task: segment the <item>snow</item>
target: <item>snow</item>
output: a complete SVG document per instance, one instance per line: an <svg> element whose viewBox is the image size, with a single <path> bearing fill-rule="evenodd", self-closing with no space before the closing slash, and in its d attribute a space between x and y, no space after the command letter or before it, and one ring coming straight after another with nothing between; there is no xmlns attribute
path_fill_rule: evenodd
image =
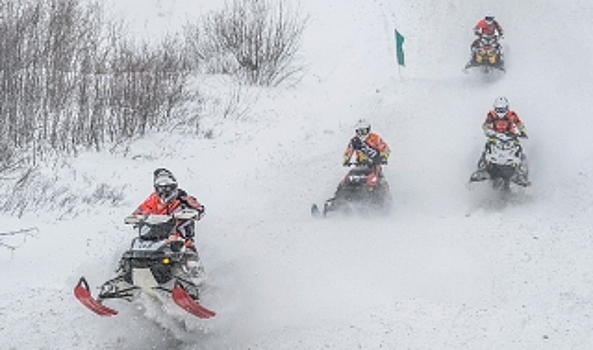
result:
<svg viewBox="0 0 593 350"><path fill-rule="evenodd" d="M19 247L13 252L0 248L0 348L7 349L476 349L589 349L593 347L593 241L590 228L593 221L593 154L588 144L591 132L593 39L588 35L593 8L589 0L462 1L302 0L302 8L312 17L303 41L303 58L309 71L300 84L290 88L260 91L258 102L242 119L218 125L220 132L214 139L191 138L187 135L156 134L135 142L127 152L85 153L69 161L58 180L82 192L89 183L107 183L126 192L122 203L80 207L77 214L57 219L54 212L29 213L20 219L3 214L2 232L31 227L39 229L36 237L4 240ZM207 215L198 225L196 241L209 276L202 302L219 313L212 320L198 320L171 305L160 311L149 303L110 302L121 313L111 318L98 317L74 300L72 289L83 274L94 287L112 276L117 260L133 235L122 221L151 190L151 171L160 165L172 169L183 187L206 205ZM393 148L391 160L385 170L396 203L390 217L313 220L308 207L331 196L345 169L340 166L341 155L357 118L366 117ZM523 142L530 164L533 187L530 199L499 205L489 200L491 192L465 188L485 140L479 126L497 95L506 95L525 123L530 138ZM506 30L507 75L492 77L461 73L472 37L471 26L487 11L493 11ZM175 30L185 17L216 5L216 1L125 1L113 2L113 6L129 16L139 32ZM405 37L406 68L396 65L393 31L396 27Z"/></svg>

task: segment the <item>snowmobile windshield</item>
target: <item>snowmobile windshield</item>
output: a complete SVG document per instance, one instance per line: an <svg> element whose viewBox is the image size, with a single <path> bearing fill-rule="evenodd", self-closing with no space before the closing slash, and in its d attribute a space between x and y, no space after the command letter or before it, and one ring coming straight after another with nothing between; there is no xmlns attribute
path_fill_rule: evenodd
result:
<svg viewBox="0 0 593 350"><path fill-rule="evenodd" d="M481 39L481 45L486 46L494 46L496 43L496 37L494 36L483 36Z"/></svg>
<svg viewBox="0 0 593 350"><path fill-rule="evenodd" d="M140 237L144 240L150 240L154 241L167 239L171 235L173 234L175 223L173 219L163 223L151 224L146 223L142 224L139 229Z"/></svg>
<svg viewBox="0 0 593 350"><path fill-rule="evenodd" d="M368 167L369 166L358 166L354 168L353 168L349 171L349 175L360 176L366 176L373 172L373 169Z"/></svg>

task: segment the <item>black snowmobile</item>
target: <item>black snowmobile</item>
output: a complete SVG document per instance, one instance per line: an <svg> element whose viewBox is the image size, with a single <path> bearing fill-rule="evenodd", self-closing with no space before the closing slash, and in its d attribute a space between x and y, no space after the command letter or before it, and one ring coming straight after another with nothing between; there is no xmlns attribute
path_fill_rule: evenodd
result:
<svg viewBox="0 0 593 350"><path fill-rule="evenodd" d="M391 197L388 184L382 177L382 168L381 164L348 164L351 168L339 184L333 197L325 201L321 210L316 204L311 205L311 214L317 217L326 216L331 212L340 212L344 213L377 211L382 210L389 210L391 202Z"/></svg>
<svg viewBox="0 0 593 350"><path fill-rule="evenodd" d="M110 316L117 314L115 310L102 304L106 299L122 299L133 302L141 293L147 293L161 297L171 297L176 304L190 313L201 318L210 318L216 314L199 303L199 287L203 279L204 271L198 254L193 245L188 245L184 239L175 235L175 224L177 220L195 220L198 214L197 210L189 209L171 215L155 215L141 216L133 215L126 218L125 223L134 226L139 235L132 240L130 248L124 252L120 260L116 276L103 284L96 299L92 297L86 279L82 276L74 290L75 297L87 307L99 315Z"/></svg>

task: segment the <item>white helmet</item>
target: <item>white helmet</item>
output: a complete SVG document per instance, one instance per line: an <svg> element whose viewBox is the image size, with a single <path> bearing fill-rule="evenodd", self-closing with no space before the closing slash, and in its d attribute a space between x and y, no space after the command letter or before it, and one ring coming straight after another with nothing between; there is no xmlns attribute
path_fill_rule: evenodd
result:
<svg viewBox="0 0 593 350"><path fill-rule="evenodd" d="M356 134L360 139L364 141L368 136L371 130L371 126L370 125L366 120L362 119L361 119L357 122L355 130Z"/></svg>
<svg viewBox="0 0 593 350"><path fill-rule="evenodd" d="M507 113L509 110L509 103L507 98L503 96L499 97L497 97L494 102L493 105L494 110L499 118L503 118Z"/></svg>
<svg viewBox="0 0 593 350"><path fill-rule="evenodd" d="M489 22L493 22L495 17L493 13L489 12L487 12L484 18L485 20L485 21Z"/></svg>
<svg viewBox="0 0 593 350"><path fill-rule="evenodd" d="M176 180L172 173L168 170L164 168L158 168L153 172L154 178L153 184L156 192L163 202L167 203L176 198L178 194L178 185Z"/></svg>

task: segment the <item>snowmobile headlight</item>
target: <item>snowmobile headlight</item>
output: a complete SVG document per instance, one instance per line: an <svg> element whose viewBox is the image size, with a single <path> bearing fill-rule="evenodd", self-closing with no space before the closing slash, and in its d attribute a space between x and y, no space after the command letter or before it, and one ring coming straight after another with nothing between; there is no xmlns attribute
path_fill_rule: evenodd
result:
<svg viewBox="0 0 593 350"><path fill-rule="evenodd" d="M168 265L171 264L171 259L168 257L164 257L163 259L162 257L162 262L164 265Z"/></svg>

